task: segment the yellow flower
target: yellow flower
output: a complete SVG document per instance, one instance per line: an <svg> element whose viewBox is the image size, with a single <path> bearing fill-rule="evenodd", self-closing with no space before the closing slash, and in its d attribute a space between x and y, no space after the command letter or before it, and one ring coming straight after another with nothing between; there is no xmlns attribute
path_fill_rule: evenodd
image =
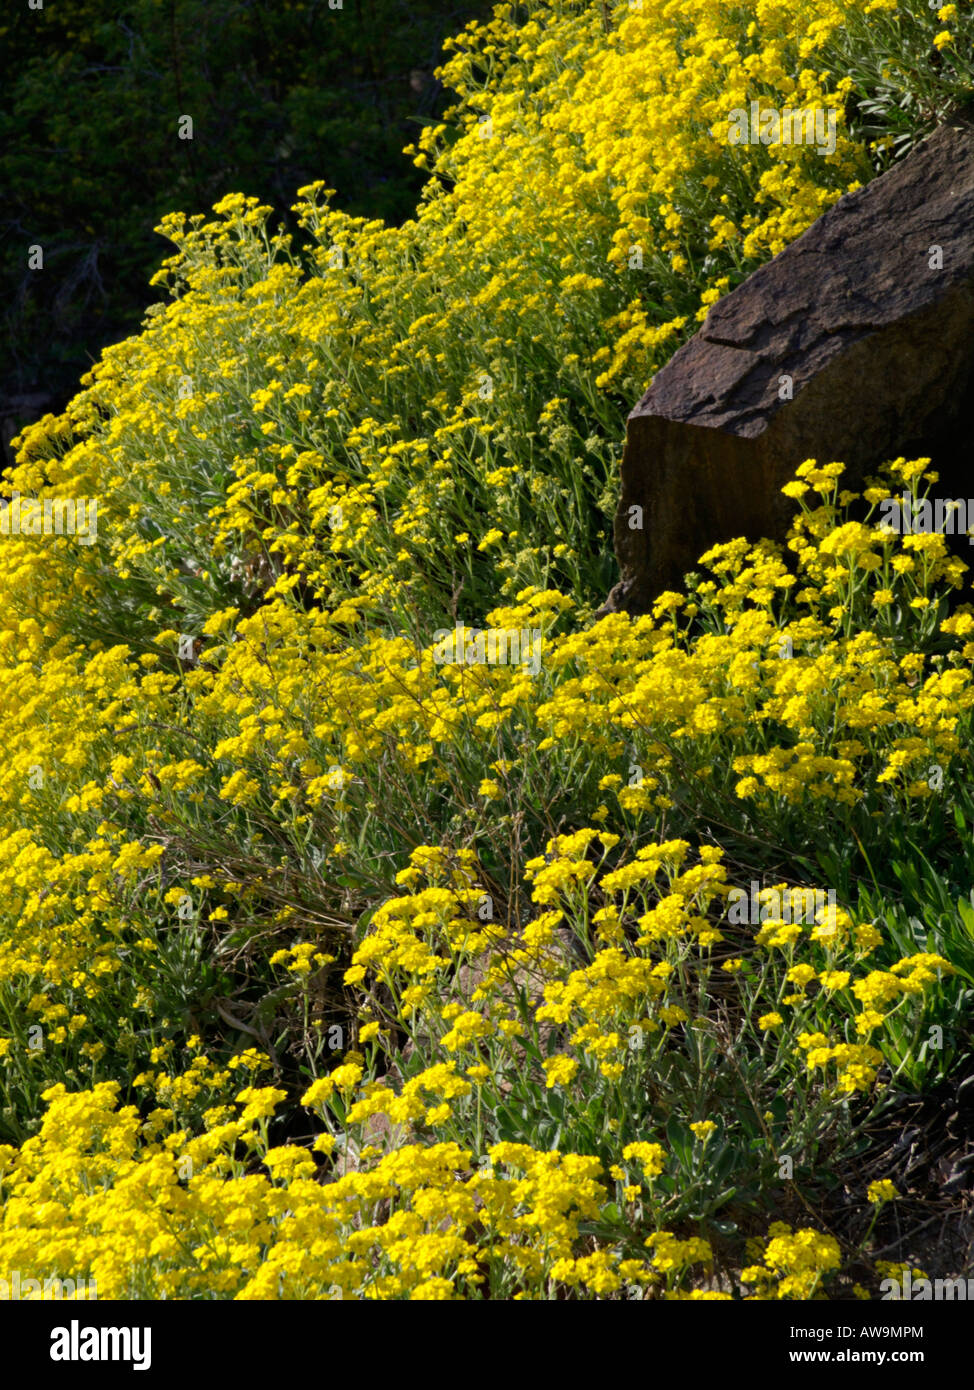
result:
<svg viewBox="0 0 974 1390"><path fill-rule="evenodd" d="M625 1146L622 1155L625 1160L634 1159L639 1163L646 1178L651 1179L661 1174L665 1165L666 1157L664 1149L658 1144L639 1141Z"/></svg>
<svg viewBox="0 0 974 1390"><path fill-rule="evenodd" d="M557 1085L561 1086L566 1085L574 1078L578 1070L578 1060L565 1055L560 1055L547 1059L544 1063L544 1068L546 1079L546 1087L550 1089Z"/></svg>
<svg viewBox="0 0 974 1390"><path fill-rule="evenodd" d="M240 1118L242 1124L247 1124L256 1119L262 1119L271 1116L279 1103L287 1097L287 1092L278 1088L269 1087L261 1088L248 1087L238 1093L236 1099L245 1106Z"/></svg>

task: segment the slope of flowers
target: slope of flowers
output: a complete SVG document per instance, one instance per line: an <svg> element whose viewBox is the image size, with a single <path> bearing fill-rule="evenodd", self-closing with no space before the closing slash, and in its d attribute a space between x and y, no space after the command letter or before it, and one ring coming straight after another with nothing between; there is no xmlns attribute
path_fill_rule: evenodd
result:
<svg viewBox="0 0 974 1390"><path fill-rule="evenodd" d="M889 1185L863 1194L859 1225L829 1234L822 1180L895 1087L934 1084L966 1048L964 985L974 979L952 900L903 927L900 897L921 915L933 881L971 883L967 781L974 615L952 599L965 573L938 535L890 536L877 523L880 502L906 485L935 485L926 460L899 460L859 498L840 489L841 464L809 461L789 489L798 513L789 549L735 541L702 557L702 572L645 618L590 619L613 579L608 535L624 409L714 300L873 169L873 151L843 128L827 158L811 147L729 146L721 122L744 101L843 107L851 85L825 62L843 23L881 26L892 3L826 7L712 0L610 7L532 1L463 36L444 72L461 106L414 151L432 175L416 220L395 230L330 211L323 185L300 191L306 248L273 234L255 200L232 194L205 217L166 219L177 250L160 276L174 299L95 367L66 414L26 431L8 493L98 497L98 542L9 536L0 547L0 715L8 756L0 776L0 1113L3 1207L0 1265L97 1280L102 1297L818 1297L830 1279L869 1279L868 1241ZM536 662L443 661L437 638L456 625L531 634ZM932 875L900 894L885 866L929 851ZM728 904L756 878L769 896L746 926ZM793 895L838 890L838 909L803 920Z"/></svg>

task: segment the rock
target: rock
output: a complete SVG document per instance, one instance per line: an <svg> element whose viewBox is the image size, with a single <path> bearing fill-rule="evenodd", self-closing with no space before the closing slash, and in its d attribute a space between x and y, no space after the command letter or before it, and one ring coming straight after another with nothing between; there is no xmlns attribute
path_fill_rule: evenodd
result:
<svg viewBox="0 0 974 1390"><path fill-rule="evenodd" d="M854 489L884 461L900 456L933 458L945 483L954 477L967 495L962 456L971 446L974 406L974 121L957 118L940 128L890 171L840 200L787 248L712 307L700 331L661 369L628 420L614 542L622 576L602 611L646 612L659 591L676 586L709 546L736 537L784 539L794 507L779 491L805 458L846 463L845 484Z"/></svg>

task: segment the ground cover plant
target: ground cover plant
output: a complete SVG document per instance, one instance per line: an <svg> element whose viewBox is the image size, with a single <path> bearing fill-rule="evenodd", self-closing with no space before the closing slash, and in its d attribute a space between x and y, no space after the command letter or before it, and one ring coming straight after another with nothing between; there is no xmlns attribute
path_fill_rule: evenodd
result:
<svg viewBox="0 0 974 1390"><path fill-rule="evenodd" d="M8 755L0 780L0 1184L0 1265L96 1282L101 1298L867 1298L916 1257L912 1231L941 1209L963 1230L963 1185L946 1197L883 1141L903 1106L933 1106L970 1071L974 922L969 759L974 625L966 568L938 534L897 535L882 524L884 499L936 486L929 459L891 458L860 495L844 488L842 461L808 459L787 489L795 517L787 546L736 541L702 552L699 569L644 617L596 614L614 578L610 534L625 410L716 299L929 129L969 97L973 22L968 9L899 11L894 4L531 3L460 35L442 72L458 103L409 153L430 175L416 218L395 229L333 209L325 182L298 191L299 240L274 230L259 200L231 192L206 215L166 217L173 246L142 334L107 350L66 411L24 431L6 495L97 498L97 536L6 535L1 549L0 712ZM750 102L837 111L836 148L729 144L728 112ZM929 1250L948 1274L964 1256L947 1244Z"/></svg>

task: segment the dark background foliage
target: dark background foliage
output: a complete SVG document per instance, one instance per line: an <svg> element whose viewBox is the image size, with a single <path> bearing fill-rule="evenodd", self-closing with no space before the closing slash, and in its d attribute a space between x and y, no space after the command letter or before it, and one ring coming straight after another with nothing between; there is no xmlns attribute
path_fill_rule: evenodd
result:
<svg viewBox="0 0 974 1390"><path fill-rule="evenodd" d="M286 216L298 187L321 177L336 190L335 204L350 213L400 222L412 213L423 176L400 151L418 135L417 121L435 119L449 102L434 75L444 38L490 10L489 0L340 0L266 0L39 0L5 0L0 32L0 420L3 444L30 419L62 408L104 346L138 330L145 307L159 297L147 281L171 247L152 230L166 211L204 212L229 191L255 195ZM180 116L193 117L193 139L179 139ZM28 268L31 246L43 249L43 269Z"/></svg>

